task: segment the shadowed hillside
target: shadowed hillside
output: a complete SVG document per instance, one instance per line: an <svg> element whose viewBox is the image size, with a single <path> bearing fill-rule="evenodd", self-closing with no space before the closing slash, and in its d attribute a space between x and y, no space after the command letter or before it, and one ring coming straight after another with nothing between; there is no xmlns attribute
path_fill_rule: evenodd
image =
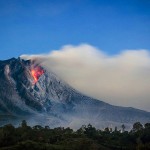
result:
<svg viewBox="0 0 150 150"><path fill-rule="evenodd" d="M91 150L149 150L150 148L150 123L146 123L144 126L139 122L134 123L133 127L131 131L126 131L126 127L124 124L121 126L122 130L118 130L116 127L114 131L113 129L107 127L103 130L96 129L96 128L91 125L90 124L86 126L84 125L79 129L75 131L70 128L59 127L52 129L48 126L43 127L39 125L36 125L32 127L28 126L25 120L23 120L20 126L15 128L15 127L10 124L8 124L2 127L0 127L0 149L3 150L31 150L29 149L36 150Z"/></svg>

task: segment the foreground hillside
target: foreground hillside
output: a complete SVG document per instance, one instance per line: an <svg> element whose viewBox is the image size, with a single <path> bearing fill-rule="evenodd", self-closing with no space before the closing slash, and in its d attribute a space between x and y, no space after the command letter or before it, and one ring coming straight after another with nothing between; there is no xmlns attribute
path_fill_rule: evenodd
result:
<svg viewBox="0 0 150 150"><path fill-rule="evenodd" d="M146 123L143 128L142 123L138 122L134 123L132 130L130 132L126 131L125 132L125 127L126 126L122 125L122 132L117 130L117 127L113 132L110 128L106 128L102 131L97 129L96 128L89 124L88 126L83 126L79 129L75 131L69 128L64 128L60 127L52 129L49 128L49 126L41 127L43 126L37 125L32 127L28 126L25 120L24 120L19 127L16 128L10 124L0 127L0 149L3 150L31 150L29 149L36 150L149 150L150 148L150 123Z"/></svg>

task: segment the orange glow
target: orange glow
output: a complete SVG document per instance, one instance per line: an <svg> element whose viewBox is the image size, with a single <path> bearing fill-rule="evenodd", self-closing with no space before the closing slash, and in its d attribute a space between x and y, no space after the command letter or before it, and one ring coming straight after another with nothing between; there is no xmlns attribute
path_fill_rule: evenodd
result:
<svg viewBox="0 0 150 150"><path fill-rule="evenodd" d="M31 74L34 80L34 83L36 83L40 77L44 72L41 67L35 67L37 68L33 68L31 71Z"/></svg>

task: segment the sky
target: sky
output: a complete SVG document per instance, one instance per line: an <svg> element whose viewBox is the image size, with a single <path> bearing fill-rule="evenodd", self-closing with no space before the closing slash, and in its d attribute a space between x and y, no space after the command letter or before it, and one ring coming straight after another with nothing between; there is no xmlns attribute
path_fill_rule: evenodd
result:
<svg viewBox="0 0 150 150"><path fill-rule="evenodd" d="M8 59L12 57L17 57L22 56L28 58L38 57L48 69L52 70L65 80L72 86L78 90L88 95L115 105L126 106L130 106L149 111L150 109L150 96L149 92L150 86L150 32L150 0L0 0L0 60Z"/></svg>
<svg viewBox="0 0 150 150"><path fill-rule="evenodd" d="M54 49L60 49L62 46L70 44L73 45L79 45L85 43L92 45L102 50L106 53L111 55L116 54L125 49L146 49L150 50L150 1L148 0L70 0L4 0L0 0L0 60L7 59L13 57L17 57L23 54L35 54L46 53Z"/></svg>

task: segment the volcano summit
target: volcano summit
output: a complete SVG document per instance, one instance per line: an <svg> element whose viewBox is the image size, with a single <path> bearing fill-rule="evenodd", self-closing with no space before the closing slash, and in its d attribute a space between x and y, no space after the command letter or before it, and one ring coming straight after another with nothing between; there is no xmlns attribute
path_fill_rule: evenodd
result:
<svg viewBox="0 0 150 150"><path fill-rule="evenodd" d="M60 79L57 75L50 71L47 71L44 67L37 64L33 61L13 58L5 61L0 61L0 126L9 122L17 125L21 120L26 119L30 125L40 124L41 125L50 125L51 127L62 126L69 126L75 128L80 127L81 125L90 123L96 127L117 126L124 124L129 127L135 122L140 121L141 123L150 122L150 112L140 110L129 107L123 107L115 106L111 105L99 100L97 100L82 94Z"/></svg>

